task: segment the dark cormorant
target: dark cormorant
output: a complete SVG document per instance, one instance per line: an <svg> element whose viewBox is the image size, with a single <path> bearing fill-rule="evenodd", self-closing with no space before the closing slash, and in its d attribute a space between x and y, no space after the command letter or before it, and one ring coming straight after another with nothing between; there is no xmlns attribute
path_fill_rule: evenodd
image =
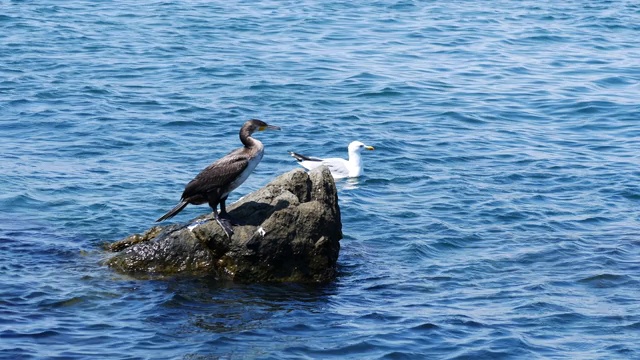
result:
<svg viewBox="0 0 640 360"><path fill-rule="evenodd" d="M264 152L264 146L260 141L251 137L255 131L274 130L281 130L276 126L272 126L260 120L252 119L245 122L240 130L239 135L241 141L244 146L233 151L221 158L204 169L192 180L186 186L179 203L172 209L155 222L159 222L175 216L189 204L200 205L208 202L213 211L213 217L220 225L229 237L233 234L231 223L225 208L225 202L230 192L235 189L243 183L261 160ZM220 207L220 215L216 214L218 203Z"/></svg>

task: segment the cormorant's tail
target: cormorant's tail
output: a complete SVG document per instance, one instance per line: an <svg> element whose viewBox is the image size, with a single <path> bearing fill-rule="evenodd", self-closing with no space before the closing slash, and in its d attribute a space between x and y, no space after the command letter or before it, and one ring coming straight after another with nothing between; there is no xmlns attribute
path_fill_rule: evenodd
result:
<svg viewBox="0 0 640 360"><path fill-rule="evenodd" d="M176 215L181 211L188 205L187 201L183 199L172 209L164 215L155 221L158 222L171 218Z"/></svg>
<svg viewBox="0 0 640 360"><path fill-rule="evenodd" d="M303 161L322 161L322 159L314 158L310 157L297 153L293 152L289 152L291 156L295 158L296 160L300 162Z"/></svg>

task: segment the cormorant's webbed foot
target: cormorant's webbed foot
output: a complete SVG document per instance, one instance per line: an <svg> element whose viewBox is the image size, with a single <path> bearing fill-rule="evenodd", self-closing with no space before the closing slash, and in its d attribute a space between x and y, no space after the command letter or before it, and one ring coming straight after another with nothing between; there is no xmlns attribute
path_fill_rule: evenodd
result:
<svg viewBox="0 0 640 360"><path fill-rule="evenodd" d="M232 224L230 220L225 218L218 217L215 218L215 219L229 238L231 238L234 233L233 229L232 228Z"/></svg>

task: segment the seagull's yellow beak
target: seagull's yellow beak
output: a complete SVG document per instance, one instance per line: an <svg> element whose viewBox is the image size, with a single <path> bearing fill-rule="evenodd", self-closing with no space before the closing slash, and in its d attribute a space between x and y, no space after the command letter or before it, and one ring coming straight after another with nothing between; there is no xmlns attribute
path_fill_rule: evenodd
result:
<svg viewBox="0 0 640 360"><path fill-rule="evenodd" d="M372 146L365 146L365 149L368 150L374 150L374 147Z"/></svg>

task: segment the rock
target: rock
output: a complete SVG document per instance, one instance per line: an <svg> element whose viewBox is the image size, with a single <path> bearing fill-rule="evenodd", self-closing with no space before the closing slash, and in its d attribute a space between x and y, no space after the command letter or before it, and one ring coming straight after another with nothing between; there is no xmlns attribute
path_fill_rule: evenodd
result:
<svg viewBox="0 0 640 360"><path fill-rule="evenodd" d="M220 278L243 282L327 282L335 277L342 229L337 192L333 178L326 166L311 171L308 175L303 169L296 169L280 176L262 188L246 196L228 207L228 212L239 224L234 227L235 234L229 239L216 221L210 220L210 213L185 224L152 227L143 234L135 234L108 246L109 251L117 252L105 262L115 270L128 274L149 275L201 274L209 273Z"/></svg>

